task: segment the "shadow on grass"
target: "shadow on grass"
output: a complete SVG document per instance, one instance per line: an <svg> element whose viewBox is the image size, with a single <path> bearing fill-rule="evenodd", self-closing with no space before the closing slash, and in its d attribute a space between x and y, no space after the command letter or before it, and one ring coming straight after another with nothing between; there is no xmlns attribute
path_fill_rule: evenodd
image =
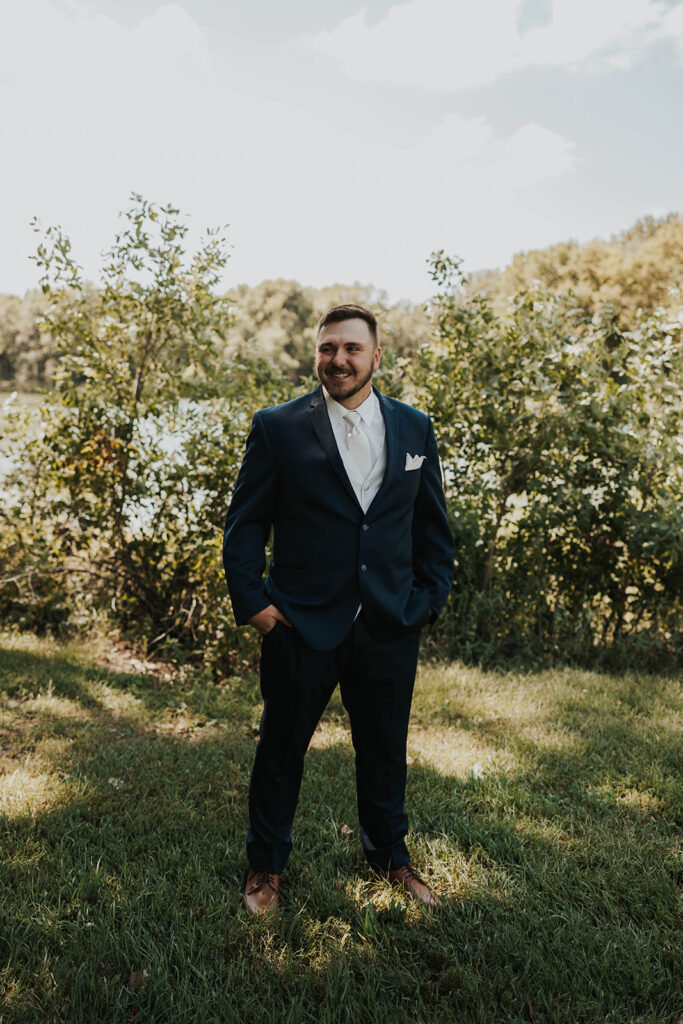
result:
<svg viewBox="0 0 683 1024"><path fill-rule="evenodd" d="M463 779L421 762L410 769L411 846L417 866L426 865L445 902L444 912L430 916L367 875L356 839L353 752L345 741L309 751L295 830L296 847L283 880L284 910L277 921L248 919L240 904L248 779L259 707L255 683L182 690L73 661L5 651L0 678L18 716L29 693L74 702L66 750L43 753L41 764L59 777L59 789L51 801L8 817L2 826L1 1020L5 1021L293 1021L424 1021L661 1021L677 1019L680 1008L680 935L676 929L676 869L671 780L677 737L666 735L657 749L642 744L642 722L602 722L600 732L566 699L557 704L558 720L566 716L573 746L531 751L527 740L517 746L511 724L496 735L519 756L516 770ZM151 720L176 704L220 723L183 733L163 732ZM71 715L48 708L32 710L33 724L16 734L19 750ZM646 809L619 799L617 775L627 793L649 781L658 805ZM123 706L111 706L110 691L121 694Z"/></svg>

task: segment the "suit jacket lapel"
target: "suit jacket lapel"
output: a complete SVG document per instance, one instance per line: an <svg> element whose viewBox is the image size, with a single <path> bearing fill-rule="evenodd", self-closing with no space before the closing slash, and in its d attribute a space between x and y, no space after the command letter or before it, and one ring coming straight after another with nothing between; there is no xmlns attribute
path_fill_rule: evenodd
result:
<svg viewBox="0 0 683 1024"><path fill-rule="evenodd" d="M320 386L313 394L311 403L310 412L314 429L321 445L334 470L345 487L356 505L361 508L340 456L328 414L325 399Z"/></svg>
<svg viewBox="0 0 683 1024"><path fill-rule="evenodd" d="M382 499L391 481L400 469L401 455L398 418L395 408L377 389L373 388L378 397L385 425L386 465L383 481L368 510L369 513Z"/></svg>

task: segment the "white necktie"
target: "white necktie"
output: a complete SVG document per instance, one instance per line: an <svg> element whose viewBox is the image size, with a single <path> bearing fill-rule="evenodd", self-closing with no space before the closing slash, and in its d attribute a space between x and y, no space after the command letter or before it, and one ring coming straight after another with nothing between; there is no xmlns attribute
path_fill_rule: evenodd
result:
<svg viewBox="0 0 683 1024"><path fill-rule="evenodd" d="M362 480L367 478L372 468L372 462L369 441L367 436L360 426L361 418L360 414L354 410L350 410L342 416L347 425L347 449Z"/></svg>

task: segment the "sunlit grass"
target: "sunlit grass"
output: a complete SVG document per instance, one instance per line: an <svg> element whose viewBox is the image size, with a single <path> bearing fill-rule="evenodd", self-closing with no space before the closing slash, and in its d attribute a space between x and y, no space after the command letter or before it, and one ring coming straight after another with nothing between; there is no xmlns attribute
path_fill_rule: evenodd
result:
<svg viewBox="0 0 683 1024"><path fill-rule="evenodd" d="M335 695L309 750L295 833L296 847L282 881L283 909L278 921L250 920L241 907L248 780L260 715L257 680L237 677L216 684L190 673L149 672L145 663L128 657L124 672L105 667L106 638L82 647L9 634L0 637L0 795L2 854L0 873L0 1022L282 1022L611 1021L676 1022L682 1015L681 879L681 679L606 675L562 669L535 674L487 673L458 665L422 667L417 680L410 738L408 791L413 859L445 899L443 912L431 916L367 872L359 850L350 737L341 701Z"/></svg>

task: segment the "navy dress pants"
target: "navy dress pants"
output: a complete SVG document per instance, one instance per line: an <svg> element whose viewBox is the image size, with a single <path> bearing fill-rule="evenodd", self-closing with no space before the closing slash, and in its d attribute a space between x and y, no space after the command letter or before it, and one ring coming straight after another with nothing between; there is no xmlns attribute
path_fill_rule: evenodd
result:
<svg viewBox="0 0 683 1024"><path fill-rule="evenodd" d="M419 632L407 633L389 642L376 641L370 634L360 613L341 645L329 651L312 651L293 628L279 622L262 640L260 676L264 706L249 793L250 830L247 841L247 856L252 869L281 874L292 848L291 829L298 798L306 750L324 710L337 684L350 719L355 756L358 815L364 852L369 862L383 869L399 867L410 861L404 839L409 825L404 806L406 775L406 742L419 645Z"/></svg>

